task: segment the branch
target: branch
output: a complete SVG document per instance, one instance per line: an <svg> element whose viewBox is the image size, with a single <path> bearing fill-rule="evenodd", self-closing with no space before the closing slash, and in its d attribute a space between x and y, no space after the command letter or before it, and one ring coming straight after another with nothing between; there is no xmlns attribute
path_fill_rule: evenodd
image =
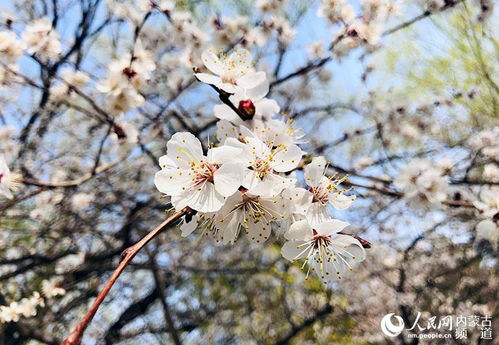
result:
<svg viewBox="0 0 499 345"><path fill-rule="evenodd" d="M21 202L30 198L37 195L46 190L45 186L30 192L25 195L22 196L15 199L9 200L1 204L0 205L0 211L4 211L20 202Z"/></svg>
<svg viewBox="0 0 499 345"><path fill-rule="evenodd" d="M404 29L421 20L432 15L434 12L428 10L424 12L417 16L412 19L402 23L386 31L381 35L383 36L387 36L400 30ZM444 7L440 9L440 12L446 10L455 6L460 3L466 1L464 0L452 0L447 2L447 3Z"/></svg>
<svg viewBox="0 0 499 345"><path fill-rule="evenodd" d="M340 234L350 236L354 238L360 242L364 249L365 248L371 248L372 244L368 241L354 234L341 231L337 233Z"/></svg>
<svg viewBox="0 0 499 345"><path fill-rule="evenodd" d="M327 304L313 316L308 318L301 324L299 326L293 327L291 331L283 338L277 341L274 345L283 345L287 344L300 332L304 329L312 325L317 321L323 318L329 314L333 312L333 308L331 305Z"/></svg>
<svg viewBox="0 0 499 345"><path fill-rule="evenodd" d="M391 196L397 198L402 198L404 195L400 192L391 190L386 188L382 188L381 186L376 186L375 184L369 185L362 184L358 183L355 183L348 181L341 182L346 186L350 186L368 189L378 192L382 194ZM441 201L441 205L442 204L453 207L457 207L476 208L474 204L469 201L464 201L448 199Z"/></svg>
<svg viewBox="0 0 499 345"><path fill-rule="evenodd" d="M342 185L349 187L357 187L367 189L396 198L403 198L404 194L396 190L391 189L393 181L382 179L378 177L361 174L353 170L348 170L339 166L330 164L329 169L334 172L338 171L349 175L350 176L355 176L373 181L371 184L365 184L346 180L342 182ZM476 208L474 204L470 201L448 199L441 201L442 204L453 207L459 207ZM302 160L294 170L302 170L306 164L306 160L302 158ZM487 183L491 185L495 183Z"/></svg>
<svg viewBox="0 0 499 345"><path fill-rule="evenodd" d="M70 187L77 186L86 182L90 180L95 176L113 167L124 159L119 159L119 160L106 164L100 166L92 170L92 172L88 173L77 179L59 182L45 182L34 179L27 178L23 178L21 182L27 185L49 188Z"/></svg>
<svg viewBox="0 0 499 345"><path fill-rule="evenodd" d="M82 320L78 324L70 335L63 341L61 345L80 345L83 334L95 315L98 309L103 301L118 278L124 270L133 259L139 251L161 232L166 227L170 225L183 216L188 211L188 206L182 210L178 211L164 221L134 245L126 249L123 253L123 258L121 262L98 295L94 302Z"/></svg>
<svg viewBox="0 0 499 345"><path fill-rule="evenodd" d="M210 86L217 92L221 101L232 109L243 121L252 120L254 116L250 116L242 112L231 102L229 98L232 94L226 92L222 90L216 86L212 84L207 84Z"/></svg>
<svg viewBox="0 0 499 345"><path fill-rule="evenodd" d="M288 80L293 78L307 73L313 70L320 68L333 59L333 52L329 56L309 62L308 64L285 76L275 80L270 85L270 89ZM419 21L434 14L435 12L426 11L421 14L415 17L410 20L399 25L393 28L389 29L382 33L382 37L388 36L400 30L410 26ZM466 0L454 0L449 2L439 11L441 12L453 7L460 3ZM343 35L338 37L336 41L332 42L330 50L339 42L348 36Z"/></svg>
<svg viewBox="0 0 499 345"><path fill-rule="evenodd" d="M152 291L143 298L133 303L125 309L118 319L108 330L104 338L107 345L111 345L119 342L119 338L120 330L130 322L134 320L141 315L155 302L158 297L158 293L157 289L153 289Z"/></svg>
<svg viewBox="0 0 499 345"><path fill-rule="evenodd" d="M151 257L151 262L152 270L155 282L156 288L163 310L164 317L167 325L170 331L170 335L175 345L182 345L180 338L179 332L178 332L169 307L163 290L166 284L164 282L156 266L155 259Z"/></svg>

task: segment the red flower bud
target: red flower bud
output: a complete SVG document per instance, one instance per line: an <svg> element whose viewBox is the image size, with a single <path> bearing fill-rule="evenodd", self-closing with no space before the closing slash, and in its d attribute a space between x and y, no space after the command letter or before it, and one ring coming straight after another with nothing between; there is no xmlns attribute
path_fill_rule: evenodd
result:
<svg viewBox="0 0 499 345"><path fill-rule="evenodd" d="M254 116L255 112L255 106L252 101L248 99L249 100L241 100L239 103L238 110L247 117L250 118L251 118Z"/></svg>

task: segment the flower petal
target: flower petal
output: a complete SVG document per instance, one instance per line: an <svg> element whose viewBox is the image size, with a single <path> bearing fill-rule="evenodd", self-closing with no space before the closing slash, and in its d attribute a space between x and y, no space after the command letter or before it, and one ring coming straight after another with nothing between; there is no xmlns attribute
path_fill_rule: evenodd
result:
<svg viewBox="0 0 499 345"><path fill-rule="evenodd" d="M303 155L303 151L296 145L292 144L290 145L284 146L284 148L277 151L274 156L274 161L272 164L273 170L280 172L287 172L292 170L297 167Z"/></svg>
<svg viewBox="0 0 499 345"><path fill-rule="evenodd" d="M255 158L266 159L269 155L271 151L271 149L263 142L260 139L253 137L249 138L246 138L247 142L247 148Z"/></svg>
<svg viewBox="0 0 499 345"><path fill-rule="evenodd" d="M319 235L326 236L332 235L337 233L341 231L345 228L350 225L349 223L339 220L335 219L331 219L331 220L326 221L319 224L313 224L313 228L316 230Z"/></svg>
<svg viewBox="0 0 499 345"><path fill-rule="evenodd" d="M243 170L240 164L236 163L224 163L214 174L214 182L216 191L222 195L226 197L230 196L236 192L241 185L243 176Z"/></svg>
<svg viewBox="0 0 499 345"><path fill-rule="evenodd" d="M313 236L313 232L312 228L307 221L308 220L301 220L293 223L290 227L287 233L285 233L284 237L289 240L300 240L305 241L310 240Z"/></svg>
<svg viewBox="0 0 499 345"><path fill-rule="evenodd" d="M178 132L180 133L175 133L167 144L167 156L177 165L182 168L188 169L191 165L189 163L194 161L199 162L205 159L204 157L201 144L199 140L191 133L187 132Z"/></svg>
<svg viewBox="0 0 499 345"><path fill-rule="evenodd" d="M227 138L225 142L224 143L225 146L232 147L236 148L241 150L237 157L234 157L234 160L236 160L242 164L243 166L248 167L252 164L254 157L249 146L241 142L235 138L230 137L232 138Z"/></svg>
<svg viewBox="0 0 499 345"><path fill-rule="evenodd" d="M250 99L255 103L261 100L268 94L270 86L269 80L266 77L263 81L254 87L246 90L244 94L246 99Z"/></svg>
<svg viewBox="0 0 499 345"><path fill-rule="evenodd" d="M352 204L356 198L355 195L349 196L348 196L342 193L335 193L329 196L329 201L332 206L336 209L339 210L343 210L349 208Z"/></svg>
<svg viewBox="0 0 499 345"><path fill-rule="evenodd" d="M223 74L223 64L219 57L218 56L214 51L213 49L207 49L205 50L204 50L201 56L203 62L206 67L213 73L219 76Z"/></svg>
<svg viewBox="0 0 499 345"><path fill-rule="evenodd" d="M324 174L327 163L323 156L320 156L313 159L311 163L307 165L304 169L305 180L307 184L311 187L317 186L320 182Z"/></svg>
<svg viewBox="0 0 499 345"><path fill-rule="evenodd" d="M243 149L231 146L227 146L223 145L225 146L221 146L209 149L207 156L208 162L215 164L222 164L234 162L235 158L239 156Z"/></svg>
<svg viewBox="0 0 499 345"><path fill-rule="evenodd" d="M247 228L248 236L251 241L255 243L261 243L267 240L271 233L271 224L262 217L256 221L250 220L247 224Z"/></svg>
<svg viewBox="0 0 499 345"><path fill-rule="evenodd" d="M310 224L314 225L323 223L331 219L327 206L322 204L318 202L312 202L308 210L307 209L306 217Z"/></svg>
<svg viewBox="0 0 499 345"><path fill-rule="evenodd" d="M242 76L237 79L237 84L238 86L248 90L249 89L255 88L266 82L266 73L262 71L260 72L248 73Z"/></svg>
<svg viewBox="0 0 499 345"><path fill-rule="evenodd" d="M299 241L286 241L281 249L281 253L284 258L290 261L294 261L299 259L306 256L306 250L303 254L303 252L305 248L304 246L300 247L299 246L305 242Z"/></svg>
<svg viewBox="0 0 499 345"><path fill-rule="evenodd" d="M292 208L292 212L304 215L306 214L312 203L313 195L307 190L303 188L289 188L284 190L282 196L287 200L289 200Z"/></svg>
<svg viewBox="0 0 499 345"><path fill-rule="evenodd" d="M195 77L200 81L204 83L213 85L218 86L222 84L220 77L211 74L205 73L195 73Z"/></svg>
<svg viewBox="0 0 499 345"><path fill-rule="evenodd" d="M154 182L156 187L160 192L171 196L180 194L187 190L189 185L192 183L192 179L188 172L184 170L178 169L162 169L155 174Z"/></svg>
<svg viewBox="0 0 499 345"><path fill-rule="evenodd" d="M189 221L191 222L186 222L184 221L180 227L181 231L181 235L182 237L186 237L188 236L197 229L200 216L197 214Z"/></svg>
<svg viewBox="0 0 499 345"><path fill-rule="evenodd" d="M215 117L222 120L226 120L236 124L242 123L243 122L239 117L228 105L224 104L216 104L213 109Z"/></svg>
<svg viewBox="0 0 499 345"><path fill-rule="evenodd" d="M226 120L221 120L217 122L217 131L216 136L219 142L223 143L227 138L234 138L238 137L239 133L237 127L235 126L230 122Z"/></svg>
<svg viewBox="0 0 499 345"><path fill-rule="evenodd" d="M263 180L257 177L255 171L251 170L252 173L246 175L243 186L248 189L251 194L268 197L274 197L280 193L283 189L292 187L294 184L293 180L276 174L270 174L266 176Z"/></svg>
<svg viewBox="0 0 499 345"><path fill-rule="evenodd" d="M176 168L177 166L174 161L166 155L159 157L159 164L161 168Z"/></svg>
<svg viewBox="0 0 499 345"><path fill-rule="evenodd" d="M255 103L255 108L257 113L258 113L263 117L267 119L271 119L275 114L279 113L280 109L280 107L276 101L271 99L265 98L264 98L256 102Z"/></svg>
<svg viewBox="0 0 499 345"><path fill-rule="evenodd" d="M351 264L365 260L365 250L360 242L352 236L340 234L333 238L332 243L335 252L339 255L341 255Z"/></svg>
<svg viewBox="0 0 499 345"><path fill-rule="evenodd" d="M253 68L252 55L247 49L239 48L231 53L228 58L223 61L225 70L232 70L233 73L239 75L243 75L247 73Z"/></svg>
<svg viewBox="0 0 499 345"><path fill-rule="evenodd" d="M240 226L240 218L241 216L238 211L228 214L228 216L224 217L223 220L219 219L217 221L217 227L222 233L222 243L225 245L230 243L233 244L236 240L239 232Z"/></svg>
<svg viewBox="0 0 499 345"><path fill-rule="evenodd" d="M215 212L219 210L222 206L225 200L225 199L221 194L216 191L213 183L207 182L202 187L188 191L176 196L172 196L172 202L176 209L181 209L187 206L199 212Z"/></svg>

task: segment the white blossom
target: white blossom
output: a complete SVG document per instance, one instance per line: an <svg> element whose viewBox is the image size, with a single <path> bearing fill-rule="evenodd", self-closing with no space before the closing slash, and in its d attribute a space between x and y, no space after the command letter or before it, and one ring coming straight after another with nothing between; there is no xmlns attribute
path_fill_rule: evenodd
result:
<svg viewBox="0 0 499 345"><path fill-rule="evenodd" d="M15 63L19 57L24 53L25 45L23 41L17 39L16 34L11 31L0 31L0 61L8 64L11 63Z"/></svg>
<svg viewBox="0 0 499 345"><path fill-rule="evenodd" d="M287 0L257 0L255 4L256 8L257 8L261 11L266 13L270 13L277 12L282 9L282 7L286 4Z"/></svg>
<svg viewBox="0 0 499 345"><path fill-rule="evenodd" d="M252 58L250 52L244 49L239 49L227 56L223 53L217 55L215 51L211 49L203 52L202 57L202 61L212 74L204 73L195 73L196 77L201 81L205 83L214 85L229 93L234 93L242 88L245 89L251 89L266 81L266 76L265 72L256 72L253 67Z"/></svg>
<svg viewBox="0 0 499 345"><path fill-rule="evenodd" d="M230 196L240 187L241 183L243 170L241 165L233 162L233 158L238 156L242 150L234 147L223 146L209 149L205 157L199 140L190 133L184 132L174 134L168 143L167 154L159 159L162 170L155 174L155 184L159 191L168 195L172 196L172 202L178 210L186 206L201 212L211 212L219 210L222 206L226 197Z"/></svg>
<svg viewBox="0 0 499 345"><path fill-rule="evenodd" d="M110 137L114 145L120 145L125 147L131 147L138 142L139 138L139 132L137 128L133 123L129 122L121 122L117 124L117 128L122 132L120 138L116 132L111 133Z"/></svg>
<svg viewBox="0 0 499 345"><path fill-rule="evenodd" d="M151 2L148 0L106 0L106 4L109 11L113 13L120 18L124 19L128 19L135 25L140 25L144 17L147 12L151 7Z"/></svg>
<svg viewBox="0 0 499 345"><path fill-rule="evenodd" d="M45 302L39 292L34 292L32 296L28 298L27 297L23 298L18 302L13 302L6 306L0 306L0 323L13 322L17 322L22 317L32 317L37 315L37 307L41 307L45 306Z"/></svg>
<svg viewBox="0 0 499 345"><path fill-rule="evenodd" d="M253 137L247 137L243 143L233 138L228 138L225 142L225 146L240 148L241 152L236 158L245 169L245 176L242 185L252 194L270 196L275 196L280 193L283 189L292 185L292 180L282 174L291 171L298 166L304 153L297 145L291 144L289 145L283 144L273 147L266 144L257 138Z"/></svg>
<svg viewBox="0 0 499 345"><path fill-rule="evenodd" d="M139 40L136 45L133 57L129 54L125 54L119 59L114 60L109 64L107 77L99 82L96 86L97 90L105 94L107 108L114 113L122 113L134 108L138 107L144 102L144 98L140 92L150 78L149 73L155 69L155 64L152 59L149 52L143 48Z"/></svg>
<svg viewBox="0 0 499 345"><path fill-rule="evenodd" d="M448 186L447 178L443 175L443 171L438 166L432 165L429 160L416 158L400 169L399 176L394 180L394 184L403 191L405 198L421 203L428 203L437 205L441 202L446 199Z"/></svg>
<svg viewBox="0 0 499 345"><path fill-rule="evenodd" d="M364 260L365 258L365 251L360 242L350 235L337 234L350 224L334 219L312 225L306 220L296 221L285 235L287 241L282 248L282 254L287 260L294 261L304 259L303 268L307 263L309 266L308 273L312 267L316 273L326 283L334 280L341 279L344 274L353 269L354 264Z"/></svg>
<svg viewBox="0 0 499 345"><path fill-rule="evenodd" d="M265 80L252 89L239 89L229 99L238 110L249 117L256 120L269 119L279 112L280 108L276 101L264 97L269 92L269 82ZM243 124L244 122L235 112L235 111L225 104L214 105L214 115L220 119L229 121L235 124Z"/></svg>
<svg viewBox="0 0 499 345"><path fill-rule="evenodd" d="M285 219L288 211L288 206L283 198L279 196L275 197L269 197L250 194L247 190L239 191L230 197L215 218L216 226L220 231L221 238L224 244L235 242L241 231L245 231L248 237L252 242L261 243L267 240L271 233L272 223Z"/></svg>
<svg viewBox="0 0 499 345"><path fill-rule="evenodd" d="M9 199L13 199L12 191L17 190L20 185L20 176L17 174L11 173L6 161L4 155L0 154L0 194Z"/></svg>
<svg viewBox="0 0 499 345"><path fill-rule="evenodd" d="M36 54L45 59L50 59L55 57L62 52L59 34L52 27L51 21L46 17L35 21L27 25L22 35L23 40L26 44L30 53Z"/></svg>
<svg viewBox="0 0 499 345"><path fill-rule="evenodd" d="M79 70L75 71L67 68L61 71L61 77L65 82L74 87L79 88L85 86L88 82L90 78L88 74Z"/></svg>
<svg viewBox="0 0 499 345"><path fill-rule="evenodd" d="M482 217L487 218L492 218L495 214L499 212L499 187L495 186L490 186L482 188L479 194L479 199L473 202L474 206L481 212Z"/></svg>
<svg viewBox="0 0 499 345"><path fill-rule="evenodd" d="M329 218L329 214L327 210L328 203L336 209L341 210L349 208L355 199L355 196L349 196L345 195L344 191L338 189L338 185L346 179L336 179L326 176L325 173L327 169L327 163L324 157L320 156L313 159L311 163L306 166L304 170L306 184L310 187L309 192L312 196L312 201L307 216L311 222L318 222L323 221Z"/></svg>
<svg viewBox="0 0 499 345"><path fill-rule="evenodd" d="M270 20L272 24L273 29L278 33L278 37L277 37L279 41L285 44L289 44L294 38L296 33L287 19L281 16L273 15Z"/></svg>
<svg viewBox="0 0 499 345"><path fill-rule="evenodd" d="M344 0L322 0L319 6L317 13L318 16L327 18L331 24L335 24L341 21L342 22L349 23L355 19L355 13L353 7Z"/></svg>
<svg viewBox="0 0 499 345"><path fill-rule="evenodd" d="M64 295L66 292L63 288L58 286L57 283L52 280L50 281L45 279L42 283L42 290L43 294L46 298L50 298Z"/></svg>
<svg viewBox="0 0 499 345"><path fill-rule="evenodd" d="M321 39L320 41L316 41L310 44L307 48L312 58L317 59L324 57L327 53L327 52L324 47L324 43Z"/></svg>
<svg viewBox="0 0 499 345"><path fill-rule="evenodd" d="M359 246L363 258L363 248L357 240L350 236L332 234L343 229L348 223L331 219L328 210L328 204L338 210L348 208L356 197L347 195L338 187L346 178L326 177L327 164L324 157L316 157L304 169L304 175L308 190L297 186L299 179L294 170L300 166L304 153L298 145L303 143L302 134L292 126L292 120L274 117L279 110L278 102L265 98L269 89L269 81L253 69L249 52L245 50L237 50L229 56L218 57L211 51L203 51L203 62L216 76L203 73L196 74L199 80L231 95L213 109L215 116L220 119L217 123L217 143L204 154L200 141L189 132L175 133L167 143L167 154L160 158L161 171L155 174L155 185L159 191L171 197L171 202L176 210L188 207L188 215L182 220L181 229L182 236L189 236L197 229L201 231L201 236L208 236L223 244L234 243L242 233L253 243L262 243L269 238L273 230L277 234L285 233L286 237L302 224L325 224L316 231L309 227L310 239L293 237L293 241L311 241L318 244L306 248L320 248L319 253L312 250L305 256L320 258L329 255L339 258L340 262L326 269L328 275L334 272L343 272L350 267L352 253L356 253L355 247ZM314 231L322 235L314 240ZM344 251L345 244L351 251ZM285 247L282 254L288 255Z"/></svg>

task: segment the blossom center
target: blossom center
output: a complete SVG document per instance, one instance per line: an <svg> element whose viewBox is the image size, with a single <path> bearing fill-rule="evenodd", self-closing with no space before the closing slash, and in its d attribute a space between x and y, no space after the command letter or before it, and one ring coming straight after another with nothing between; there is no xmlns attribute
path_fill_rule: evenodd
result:
<svg viewBox="0 0 499 345"><path fill-rule="evenodd" d="M314 228L313 230L313 239L314 245L313 245L315 249L319 248L320 246L325 247L327 247L331 242L331 238L328 234L328 236L319 235L317 231Z"/></svg>
<svg viewBox="0 0 499 345"><path fill-rule="evenodd" d="M267 223L276 220L276 217L272 214L271 210L266 208L260 201L258 196L249 196L245 193L242 193L242 201L239 203L234 205L234 210L238 209L244 212L243 221L242 225L247 231L249 228L248 223L251 222L256 224L262 219Z"/></svg>
<svg viewBox="0 0 499 345"><path fill-rule="evenodd" d="M327 189L322 187L323 186L318 186L316 187L312 187L308 190L313 194L313 198L312 202L318 202L324 205L328 203L329 198L329 194Z"/></svg>
<svg viewBox="0 0 499 345"><path fill-rule="evenodd" d="M123 67L122 73L129 79L131 79L137 75L137 73L133 68L129 67L125 67L124 69Z"/></svg>
<svg viewBox="0 0 499 345"><path fill-rule="evenodd" d="M224 83L233 84L231 85L236 85L236 78L231 74L225 74L220 76L222 82Z"/></svg>
<svg viewBox="0 0 499 345"><path fill-rule="evenodd" d="M250 168L256 172L257 178L263 179L265 177L270 173L271 173L272 169L268 160L260 159L262 158L257 157L254 161L252 167Z"/></svg>
<svg viewBox="0 0 499 345"><path fill-rule="evenodd" d="M218 164L213 164L202 162L201 164L193 166L194 176L193 180L194 182L194 186L197 187L207 182L213 182L214 180L214 173L218 170L219 166Z"/></svg>

